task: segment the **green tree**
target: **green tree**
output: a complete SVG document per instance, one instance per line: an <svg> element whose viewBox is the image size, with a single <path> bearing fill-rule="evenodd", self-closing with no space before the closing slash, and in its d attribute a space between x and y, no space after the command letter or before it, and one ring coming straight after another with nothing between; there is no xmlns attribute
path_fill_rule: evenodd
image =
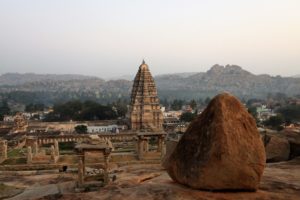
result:
<svg viewBox="0 0 300 200"><path fill-rule="evenodd" d="M279 109L277 112L281 114L284 118L286 122L290 122L299 121L300 119L300 105L287 105L289 106L285 106Z"/></svg>
<svg viewBox="0 0 300 200"><path fill-rule="evenodd" d="M117 102L113 103L113 105L116 109L117 115L119 117L125 117L128 111L128 110L127 106L128 102L124 100L123 101L120 99L118 99Z"/></svg>
<svg viewBox="0 0 300 200"><path fill-rule="evenodd" d="M6 115L10 114L10 109L8 105L7 101L2 101L1 105L0 106L0 120L2 121L4 117L4 115Z"/></svg>
<svg viewBox="0 0 300 200"><path fill-rule="evenodd" d="M197 108L197 104L195 100L193 100L195 99L191 100L189 104L192 109L196 109Z"/></svg>
<svg viewBox="0 0 300 200"><path fill-rule="evenodd" d="M77 101L70 101L68 102L54 105L53 109L54 111L46 116L45 121L58 121L79 120L106 120L117 119L118 115L118 112L113 105L102 105L96 102L92 101L86 101L82 103L83 102ZM126 111L125 110L121 110L121 114L119 114L123 116Z"/></svg>
<svg viewBox="0 0 300 200"><path fill-rule="evenodd" d="M285 121L282 115L278 114L280 115L272 116L267 120L264 123L264 125L268 126L274 129L280 129L281 126L284 122Z"/></svg>
<svg viewBox="0 0 300 200"><path fill-rule="evenodd" d="M184 113L180 116L180 121L189 122L190 122L195 119L195 118L197 114L196 113L186 112Z"/></svg>
<svg viewBox="0 0 300 200"><path fill-rule="evenodd" d="M43 111L45 107L45 105L41 103L33 104L32 102L31 104L27 104L25 108L26 113L27 112L30 112Z"/></svg>
<svg viewBox="0 0 300 200"><path fill-rule="evenodd" d="M78 125L75 127L75 131L80 134L84 134L87 133L87 126L85 125Z"/></svg>
<svg viewBox="0 0 300 200"><path fill-rule="evenodd" d="M204 102L207 106L211 100L211 98L209 97L207 97Z"/></svg>
<svg viewBox="0 0 300 200"><path fill-rule="evenodd" d="M258 115L256 107L252 106L251 105L248 109L248 111L256 120L257 122L258 120L257 115Z"/></svg>
<svg viewBox="0 0 300 200"><path fill-rule="evenodd" d="M176 99L172 102L171 107L171 109L174 110L181 110L184 103L184 102L185 101Z"/></svg>

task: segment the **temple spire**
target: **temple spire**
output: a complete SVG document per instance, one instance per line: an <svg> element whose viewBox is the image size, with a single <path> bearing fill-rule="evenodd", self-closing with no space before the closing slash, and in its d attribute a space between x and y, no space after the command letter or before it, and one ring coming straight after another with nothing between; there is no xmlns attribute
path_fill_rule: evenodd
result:
<svg viewBox="0 0 300 200"><path fill-rule="evenodd" d="M138 131L148 131L153 132L162 130L163 117L162 113L160 109L159 101L155 84L154 80L149 70L147 65L144 60L143 61L135 77L134 82L132 89L131 96L131 102L129 111L130 117L131 130Z"/></svg>

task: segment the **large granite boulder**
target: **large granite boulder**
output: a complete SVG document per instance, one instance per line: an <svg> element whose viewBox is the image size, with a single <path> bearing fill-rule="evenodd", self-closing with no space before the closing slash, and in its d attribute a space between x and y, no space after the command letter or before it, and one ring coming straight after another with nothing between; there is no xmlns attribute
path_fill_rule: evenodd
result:
<svg viewBox="0 0 300 200"><path fill-rule="evenodd" d="M197 189L218 190L257 190L265 165L266 158L264 146L257 129L255 121L238 99L228 93L224 93L217 96L211 101L206 109L192 122L172 153L167 164L165 166L168 173L173 180L177 182Z"/></svg>
<svg viewBox="0 0 300 200"><path fill-rule="evenodd" d="M290 146L290 159L292 159L300 156L300 131L296 129L288 130L288 129L283 131L283 136L284 134L289 142Z"/></svg>
<svg viewBox="0 0 300 200"><path fill-rule="evenodd" d="M281 137L277 135L273 134L266 134L263 136L264 146L265 144L266 157L266 161L269 162L277 162L286 161L289 159L290 153L290 145L288 140L286 137L282 136Z"/></svg>

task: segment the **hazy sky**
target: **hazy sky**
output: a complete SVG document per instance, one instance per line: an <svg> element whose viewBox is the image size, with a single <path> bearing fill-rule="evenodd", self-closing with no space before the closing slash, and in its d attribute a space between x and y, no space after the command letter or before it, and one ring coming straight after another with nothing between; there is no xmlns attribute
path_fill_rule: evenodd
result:
<svg viewBox="0 0 300 200"><path fill-rule="evenodd" d="M284 76L300 74L300 0L197 0L193 1L187 0L178 1L174 0L105 0L68 0L0 0L0 73L12 72L59 73L73 73L99 76L104 78L134 74L144 57L153 74L182 72L206 71L214 64L236 64L256 74L266 73L274 75L280 74Z"/></svg>

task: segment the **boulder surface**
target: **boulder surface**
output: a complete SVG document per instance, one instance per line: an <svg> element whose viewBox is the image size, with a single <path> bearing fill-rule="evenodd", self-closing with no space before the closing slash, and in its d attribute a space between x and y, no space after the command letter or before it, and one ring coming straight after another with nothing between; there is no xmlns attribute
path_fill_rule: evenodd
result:
<svg viewBox="0 0 300 200"><path fill-rule="evenodd" d="M284 137L277 136L274 134L266 134L263 138L263 139L265 142L266 160L268 162L277 162L286 161L289 159L290 151L290 145L288 139L283 136Z"/></svg>
<svg viewBox="0 0 300 200"><path fill-rule="evenodd" d="M218 95L212 100L204 111L192 122L174 150L165 166L168 173L173 180L177 182L197 189L218 190L257 190L265 166L266 158L264 146L256 126L255 120L237 98L227 93L223 93Z"/></svg>

